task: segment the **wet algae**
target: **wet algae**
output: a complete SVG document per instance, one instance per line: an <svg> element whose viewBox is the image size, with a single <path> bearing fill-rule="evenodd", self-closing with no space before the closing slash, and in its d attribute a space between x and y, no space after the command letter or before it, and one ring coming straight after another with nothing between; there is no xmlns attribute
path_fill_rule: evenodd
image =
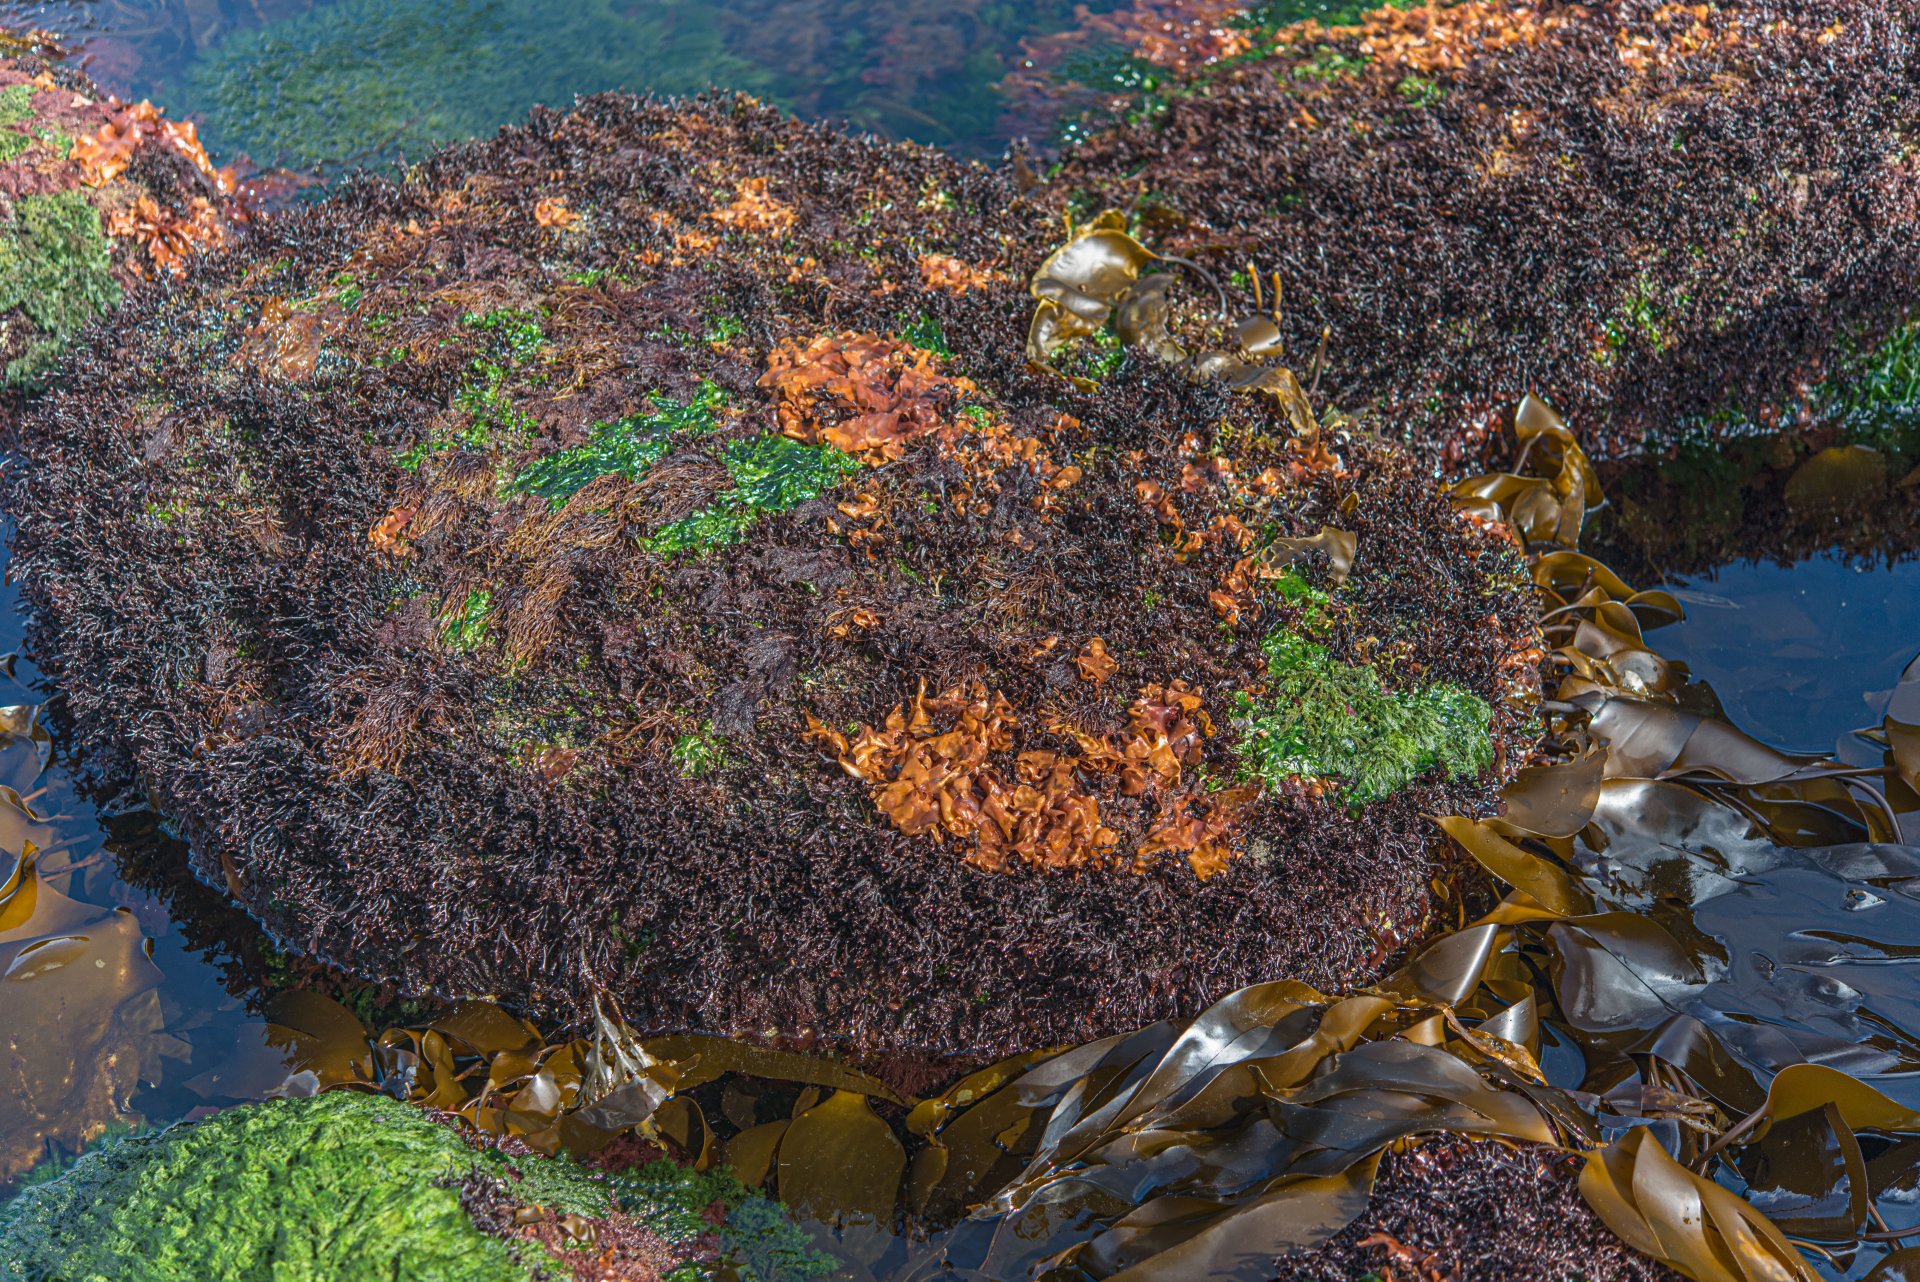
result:
<svg viewBox="0 0 1920 1282"><path fill-rule="evenodd" d="M782 1214L722 1174L698 1175L666 1160L610 1177L561 1157L517 1156L471 1142L424 1111L375 1094L332 1092L233 1108L206 1119L100 1144L51 1181L35 1184L0 1208L0 1276L30 1282L70 1279L407 1279L422 1282L492 1282L548 1277L694 1278L724 1262L745 1280L796 1282L819 1273L824 1262ZM539 1233L550 1222L567 1226L565 1237Z"/></svg>
<svg viewBox="0 0 1920 1282"><path fill-rule="evenodd" d="M501 994L553 1015L580 1016L595 987L613 992L636 1023L974 1055L1117 1029L1202 1003L1206 994L1283 970L1334 986L1367 975L1422 924L1446 850L1421 815L1488 807L1517 727L1531 607L1512 545L1460 519L1411 458L1336 415L1320 422L1257 337L1234 380L1195 376L1129 340L1091 391L1028 368L1029 272L1063 237L1050 195L1020 195L1012 176L917 148L856 142L733 97L670 105L605 97L262 226L246 249L124 307L87 365L28 412L16 510L75 514L19 535L19 568L60 639L59 680L192 833L202 869L289 939L410 991ZM1375 770L1358 742L1323 760L1244 766L1235 698L1275 699L1265 638L1288 607L1268 572L1283 562L1322 588L1344 579L1319 645L1394 717L1397 764ZM1134 300L1196 349L1241 343L1196 275ZM132 733L148 711L121 683L147 685L159 654L177 733ZM1445 689L1460 745L1448 748L1419 692ZM1075 245L1116 243L1104 223L1076 228ZM411 832L420 859L390 858L395 832ZM1313 541L1337 531L1339 564Z"/></svg>

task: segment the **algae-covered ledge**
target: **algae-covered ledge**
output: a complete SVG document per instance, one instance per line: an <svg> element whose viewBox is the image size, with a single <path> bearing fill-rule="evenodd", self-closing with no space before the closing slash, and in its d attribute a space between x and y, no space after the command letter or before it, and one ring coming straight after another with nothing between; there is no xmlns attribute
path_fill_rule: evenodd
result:
<svg viewBox="0 0 1920 1282"><path fill-rule="evenodd" d="M1259 325L1223 324L1204 277L1166 278L1151 247L1100 219L1061 231L1054 190L1021 195L1011 175L917 148L853 142L734 97L665 105L605 97L270 223L168 295L135 297L111 324L131 361L89 352L27 418L19 508L53 512L110 468L117 500L60 529L23 529L20 566L64 641L61 671L83 720L121 747L197 838L196 858L279 932L405 989L496 993L560 1015L606 985L639 1021L975 1052L1117 1028L1267 972L1336 985L1368 974L1423 925L1440 845L1423 812L1487 807L1521 727L1532 608L1517 551L1461 517L1407 455L1358 425L1278 394L1288 379L1257 289L1233 298ZM1059 361L1105 341L1112 355L1078 385L1029 365L1036 288L1111 250L1125 263L1112 318L1049 339ZM174 674L164 698L180 736L132 736L136 658L164 637ZM101 430L153 443L137 457L103 458ZM1184 369L1173 339L1219 352ZM1289 593L1325 594L1311 621Z"/></svg>

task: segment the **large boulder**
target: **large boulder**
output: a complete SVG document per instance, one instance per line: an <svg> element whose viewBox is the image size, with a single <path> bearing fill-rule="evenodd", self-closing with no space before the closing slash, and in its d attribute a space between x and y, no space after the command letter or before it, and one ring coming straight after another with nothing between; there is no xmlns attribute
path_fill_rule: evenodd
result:
<svg viewBox="0 0 1920 1282"><path fill-rule="evenodd" d="M1124 190L1170 245L1226 270L1279 271L1293 302L1287 336L1300 344L1332 331L1329 390L1346 406L1366 405L1451 460L1472 457L1519 388L1549 396L1599 455L1692 434L1726 435L1747 419L1786 422L1820 381L1844 370L1848 351L1873 347L1911 311L1920 259L1920 179L1910 143L1920 125L1920 36L1912 7L1895 0L1821 0L1683 5L1647 0L1602 5L1471 3L1391 6L1334 28L1311 22L1249 32L1251 47L1223 67L1170 75L1132 117L1070 153L1058 180L1112 204Z"/></svg>
<svg viewBox="0 0 1920 1282"><path fill-rule="evenodd" d="M1333 988L1371 976L1427 919L1440 850L1426 815L1488 808L1526 714L1532 610L1523 563L1503 535L1459 517L1422 465L1382 442L1393 422L1313 422L1258 319L1229 332L1202 275L1152 259L1108 219L1055 260L1060 211L999 171L799 125L745 99L671 105L607 97L438 157L396 183L371 180L270 226L172 289L135 296L25 415L9 500L42 649L87 742L146 785L193 839L198 867L292 944L411 991L488 994L566 1016L604 989L636 1023L939 1053L987 1053L1094 1036L1195 1009L1228 988L1280 974ZM1122 309L1201 345L1247 343L1268 363L1207 357L1228 379L1194 379L1167 334L1129 350L1107 331L1041 346L1067 379L1028 364L1031 273L1057 309L1064 276L1110 293L1140 275Z"/></svg>

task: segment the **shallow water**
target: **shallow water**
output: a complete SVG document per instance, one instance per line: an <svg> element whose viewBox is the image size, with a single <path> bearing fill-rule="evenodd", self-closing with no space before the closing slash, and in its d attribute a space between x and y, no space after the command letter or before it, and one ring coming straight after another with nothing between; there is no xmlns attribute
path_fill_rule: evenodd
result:
<svg viewBox="0 0 1920 1282"><path fill-rule="evenodd" d="M715 86L751 92L810 119L843 120L887 136L945 145L968 155L993 156L1019 136L1045 137L1063 105L1075 102L1023 74L1054 53L1033 46L1120 6L1122 1L888 0L651 0L642 5L616 0L433 0L70 0L50 3L0 3L0 17L78 36L89 73L124 99L152 98L178 117L198 117L215 156L297 167L419 154L431 143L480 134L521 118L535 102L565 106L574 95L612 89L688 95ZM1070 42L1082 66L1106 56L1098 39Z"/></svg>
<svg viewBox="0 0 1920 1282"><path fill-rule="evenodd" d="M1895 683L1920 643L1920 560L1867 563L1822 552L1788 567L1750 560L1736 561L1702 575L1674 578L1662 584L1682 600L1689 617L1652 635L1663 656L1686 663L1694 676L1712 687L1728 717L1755 737L1786 751L1826 753L1853 730L1880 722Z"/></svg>

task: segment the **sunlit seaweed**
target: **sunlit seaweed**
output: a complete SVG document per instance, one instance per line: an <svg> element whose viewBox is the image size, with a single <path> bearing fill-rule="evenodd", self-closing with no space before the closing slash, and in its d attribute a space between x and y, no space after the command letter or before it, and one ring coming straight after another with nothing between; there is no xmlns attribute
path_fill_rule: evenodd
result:
<svg viewBox="0 0 1920 1282"><path fill-rule="evenodd" d="M1062 1052L1037 1051L977 1072L918 1101L834 1063L697 1038L640 1040L629 1058L662 1087L626 1117L760 1183L778 1171L781 1198L841 1230L849 1249L896 1224L919 1227L889 1248L886 1276L921 1277L953 1265L1002 1279L1067 1268L1077 1276L1194 1277L1248 1261L1287 1277L1287 1252L1307 1254L1364 1212L1383 1148L1434 1133L1560 1148L1579 1166L1581 1195L1626 1244L1702 1282L1816 1277L1801 1250L1886 1252L1904 1235L1905 1136L1920 1133L1920 1115L1874 1088L1920 1066L1919 1004L1878 961L1911 916L1912 851L1889 843L1920 798L1891 811L1877 775L1920 783L1920 661L1886 712L1887 771L1784 756L1674 702L1686 681L1646 647L1641 628L1679 617L1670 595L1632 590L1603 566L1553 539L1573 518L1538 506L1518 475L1461 484L1463 502L1504 489L1495 517L1548 535L1533 557L1560 686L1542 756L1506 789L1504 817L1439 821L1510 893L1490 912L1431 944L1381 982L1337 998L1282 980L1232 993L1191 1022L1160 1024ZM730 1071L835 1090L804 1092L789 1121L727 1106L728 1141L716 1145L695 1090ZM1559 473L1586 468L1557 416L1530 400L1518 420L1561 451L1534 459ZM1545 1241L1537 1249L1589 1277L1646 1276L1585 1238L1590 1254L1569 1258ZM1853 997L1809 1002L1832 964L1848 965ZM882 1123L861 1097L908 1110L898 1130ZM627 1036L602 1019L595 1047ZM1398 1259L1396 1238L1361 1239ZM1561 501L1584 507L1584 486Z"/></svg>
<svg viewBox="0 0 1920 1282"><path fill-rule="evenodd" d="M605 983L641 1027L687 1026L982 1055L1192 1012L1211 994L1280 970L1332 986L1368 977L1427 920L1445 847L1422 814L1487 807L1527 717L1511 660L1530 646L1524 575L1505 536L1460 521L1414 461L1345 420L1315 416L1279 361L1272 310L1223 333L1191 271L1157 294L1203 350L1243 351L1213 375L1128 354L1094 393L1031 374L1018 337L1028 308L1010 264L1045 261L1062 224L1007 173L801 126L741 98L665 105L603 97L280 218L168 291L137 294L88 348L81 377L36 404L23 422L18 564L84 737L142 776L190 834L200 871L293 938L407 991L489 991L548 1016L580 1015L591 985ZM1292 609L1268 587L1283 573L1339 590L1315 643L1398 691L1457 685L1488 703L1493 758L1480 776L1431 769L1357 808L1325 779L1245 780L1225 720L1237 693L1271 680L1261 643ZM957 806L951 826L900 825L875 799L899 777L853 778L807 734L809 716L850 739L914 697L924 679L929 699L981 685L1015 709L1017 739L932 795ZM746 191L794 214L778 240L715 219ZM963 817L968 800L1002 807L1001 848ZM980 270L962 291L922 268L931 253ZM400 860L383 834L402 831L421 855ZM1232 395L1239 376L1286 395Z"/></svg>
<svg viewBox="0 0 1920 1282"><path fill-rule="evenodd" d="M1335 405L1369 408L1462 461L1492 441L1499 407L1521 386L1550 387L1602 455L1710 418L1727 403L1773 408L1832 373L1850 336L1869 348L1908 315L1915 276L1914 187L1904 156L1916 122L1914 14L1892 2L1699 7L1633 0L1600 6L1435 3L1355 12L1330 5L1324 19L1262 29L1248 54L1178 75L1157 69L1138 90L1136 114L1115 126L1088 130L1053 178L1094 208L1111 204L1157 229L1160 244L1225 275L1253 260L1315 275L1288 283L1312 299L1294 312L1286 337L1303 347L1330 325L1339 351L1327 389Z"/></svg>

